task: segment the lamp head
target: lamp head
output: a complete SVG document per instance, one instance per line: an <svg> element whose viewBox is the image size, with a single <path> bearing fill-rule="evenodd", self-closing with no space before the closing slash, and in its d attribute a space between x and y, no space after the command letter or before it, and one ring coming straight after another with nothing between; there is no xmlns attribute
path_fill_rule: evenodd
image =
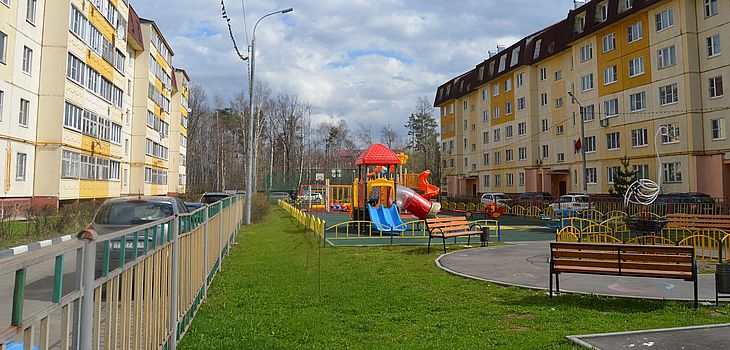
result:
<svg viewBox="0 0 730 350"><path fill-rule="evenodd" d="M292 12L293 10L293 8L287 8L283 10L280 12L283 14L289 13L287 12Z"/></svg>

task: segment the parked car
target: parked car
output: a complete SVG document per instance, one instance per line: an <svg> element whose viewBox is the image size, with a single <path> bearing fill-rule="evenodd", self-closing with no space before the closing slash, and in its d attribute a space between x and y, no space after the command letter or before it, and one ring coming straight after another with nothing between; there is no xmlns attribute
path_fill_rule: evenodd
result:
<svg viewBox="0 0 730 350"><path fill-rule="evenodd" d="M305 202L321 202L323 201L323 197L321 193L315 192L306 192L298 196L298 199Z"/></svg>
<svg viewBox="0 0 730 350"><path fill-rule="evenodd" d="M589 196L580 194L570 194L568 195L564 195L559 198L558 201L554 202L549 205L552 208L557 210L562 209L579 210L583 210L590 209L591 205Z"/></svg>
<svg viewBox="0 0 730 350"><path fill-rule="evenodd" d="M189 212L192 212L206 205L205 203L197 202L185 202L186 207L187 207Z"/></svg>
<svg viewBox="0 0 730 350"><path fill-rule="evenodd" d="M512 198L507 195L503 193L486 193L482 195L480 200L482 204L487 205L491 204L495 204L498 206L511 206L514 202Z"/></svg>
<svg viewBox="0 0 730 350"><path fill-rule="evenodd" d="M718 207L714 199L707 194L695 192L687 192L683 193L673 192L659 195L655 203L660 209L664 209L667 213L687 213L714 214Z"/></svg>
<svg viewBox="0 0 730 350"><path fill-rule="evenodd" d="M285 192L270 192L269 195L269 199L274 202L278 201L279 200L289 201L290 199L289 193Z"/></svg>
<svg viewBox="0 0 730 350"><path fill-rule="evenodd" d="M525 192L527 193L520 194L517 199L519 201L550 201L554 200L554 198L551 193L547 192Z"/></svg>
<svg viewBox="0 0 730 350"><path fill-rule="evenodd" d="M104 235L166 218L176 214L189 213L188 208L181 199L174 197L159 197L131 196L111 199L101 205L88 228L92 229L100 235ZM131 257L136 246L139 255L143 252L145 240L151 241L154 237L139 234L137 242L132 242L132 238L128 237L124 248L121 248L121 239L114 239L110 241L109 265L111 270L119 266L120 249L125 249L125 256ZM97 275L100 275L104 253L104 244L100 243L97 247L96 258L96 267Z"/></svg>
<svg viewBox="0 0 730 350"><path fill-rule="evenodd" d="M231 196L231 194L230 193L222 192L207 192L202 195L200 200L198 201L207 204L211 204L217 202L217 201L225 199Z"/></svg>

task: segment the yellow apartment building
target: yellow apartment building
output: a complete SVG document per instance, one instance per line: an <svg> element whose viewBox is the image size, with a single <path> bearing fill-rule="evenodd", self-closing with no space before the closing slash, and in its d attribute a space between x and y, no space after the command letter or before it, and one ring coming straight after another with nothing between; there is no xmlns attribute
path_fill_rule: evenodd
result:
<svg viewBox="0 0 730 350"><path fill-rule="evenodd" d="M730 143L726 137L728 103L723 92L723 77L730 74L729 38L730 34L730 2L714 0L594 0L570 11L565 19L493 54L474 68L438 87L434 106L441 111L442 165L447 195L475 195L485 192L517 193L543 191L557 195L582 192L584 177L590 194L608 193L622 157L627 157L639 177L662 181L663 192L702 192L717 197L730 196ZM587 171L583 173L580 148L586 151ZM581 117L585 128L585 138L581 140ZM661 164L656 161L659 152Z"/></svg>

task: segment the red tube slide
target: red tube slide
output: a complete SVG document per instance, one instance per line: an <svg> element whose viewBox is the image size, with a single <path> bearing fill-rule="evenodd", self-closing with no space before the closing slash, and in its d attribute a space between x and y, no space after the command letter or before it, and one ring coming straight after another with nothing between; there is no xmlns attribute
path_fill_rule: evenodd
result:
<svg viewBox="0 0 730 350"><path fill-rule="evenodd" d="M408 187L402 186L397 186L396 198L398 207L406 210L412 213L420 219L424 220L430 215L434 215L439 212L442 204L435 202L431 202Z"/></svg>
<svg viewBox="0 0 730 350"><path fill-rule="evenodd" d="M423 192L422 198L423 197L428 200L432 199L438 196L440 190L438 186L433 185L429 184L428 180L428 176L432 173L429 169L419 174L419 190Z"/></svg>

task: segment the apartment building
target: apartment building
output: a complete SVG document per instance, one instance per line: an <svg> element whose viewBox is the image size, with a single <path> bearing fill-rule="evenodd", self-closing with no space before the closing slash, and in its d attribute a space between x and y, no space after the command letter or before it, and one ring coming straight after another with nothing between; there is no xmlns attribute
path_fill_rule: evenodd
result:
<svg viewBox="0 0 730 350"><path fill-rule="evenodd" d="M30 203L33 194L33 182L36 171L35 166L37 133L36 133L39 102L38 97L41 67L41 44L46 0L19 1L0 0L0 157L2 180L0 188L0 208L4 214L6 208L12 209Z"/></svg>
<svg viewBox="0 0 730 350"><path fill-rule="evenodd" d="M469 71L438 87L434 104L441 112L443 174L448 195L474 195L484 192L518 193L544 190L555 195L583 192L585 177L589 193L608 193L623 158L627 157L640 178L660 179L665 192L703 192L718 197L730 196L730 145L726 137L726 121L729 107L723 93L723 76L730 74L730 56L723 54L723 36L730 36L730 3L716 0L594 0L570 11L566 18L499 51ZM587 171L583 172L580 149L586 151ZM586 137L581 139L581 123Z"/></svg>

